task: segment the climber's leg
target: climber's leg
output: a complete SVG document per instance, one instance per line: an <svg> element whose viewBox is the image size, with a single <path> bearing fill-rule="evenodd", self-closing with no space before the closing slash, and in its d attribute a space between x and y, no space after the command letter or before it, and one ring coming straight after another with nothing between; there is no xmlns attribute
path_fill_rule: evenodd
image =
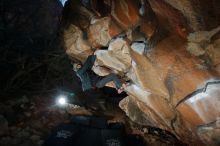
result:
<svg viewBox="0 0 220 146"><path fill-rule="evenodd" d="M115 74L110 74L106 76L96 83L96 87L99 88L101 88L105 86L106 84L107 83L113 81L117 89L120 89L122 86L122 84L118 78Z"/></svg>

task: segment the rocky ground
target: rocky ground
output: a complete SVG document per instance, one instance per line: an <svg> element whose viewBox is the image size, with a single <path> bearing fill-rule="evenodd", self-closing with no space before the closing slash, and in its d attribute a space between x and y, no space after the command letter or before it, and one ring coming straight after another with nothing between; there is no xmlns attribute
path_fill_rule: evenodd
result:
<svg viewBox="0 0 220 146"><path fill-rule="evenodd" d="M53 127L54 127L60 123L67 122L71 115L82 114L86 115L90 114L94 114L94 111L92 112L82 107L76 109L72 108L65 108L59 107L56 103L54 98L50 96L33 96L32 98L23 96L16 99L12 99L0 104L0 126L1 130L0 135L0 145L3 146L39 146L43 144L45 139L48 135ZM150 145L180 145L181 143L171 134L167 132L160 129L149 127L143 127L130 121L116 106L114 110L112 107L108 106L107 109L103 109L106 116L109 120L109 122L122 122L126 124L127 130L128 132L133 134L142 135L147 143Z"/></svg>
<svg viewBox="0 0 220 146"><path fill-rule="evenodd" d="M34 145L32 146L42 145L46 136L53 127L58 124L67 120L68 116L66 112L56 107L53 102L50 101L49 98L41 97L37 96L32 98L30 101L27 97L23 96L23 97L17 99L9 100L3 104L1 104L0 121L0 127L2 130L0 134L0 146L18 145L27 146Z"/></svg>
<svg viewBox="0 0 220 146"><path fill-rule="evenodd" d="M128 124L129 132L143 135L148 145L180 145L176 139L167 132L153 127L157 127L172 132L182 140L192 145L219 145L220 130L219 122L220 104L219 100L220 88L207 88L207 94L192 95L205 87L208 82L218 81L220 77L220 26L219 0L193 0L189 1L171 0L98 0L68 0L64 8L57 0L38 0L34 1L24 0L4 1L0 3L1 18L0 22L0 74L0 100L5 102L0 103L0 145L40 145L54 126L62 122L67 122L70 114L94 114L85 109L71 110L65 110L55 106L54 99L49 95L27 96L27 91L31 94L46 92L51 89L63 87L68 84L73 84L70 89L80 93L78 76L73 77L70 61L83 62L96 48L100 48L96 51L97 59L92 71L101 76L114 72L124 80L129 81L133 84L126 90L128 96L119 105L124 112L106 109L99 110L98 114L105 115L112 121L122 121ZM1 96L1 94L16 94L16 100L10 96ZM125 113L133 121L141 125L135 125L125 117ZM22 97L17 95L26 95Z"/></svg>

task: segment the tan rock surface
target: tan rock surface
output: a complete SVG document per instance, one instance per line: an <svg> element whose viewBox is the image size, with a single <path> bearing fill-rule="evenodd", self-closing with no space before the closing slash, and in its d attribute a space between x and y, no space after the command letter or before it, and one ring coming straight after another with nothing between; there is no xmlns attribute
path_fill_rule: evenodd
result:
<svg viewBox="0 0 220 146"><path fill-rule="evenodd" d="M212 43L214 44L210 44L206 49L206 52L211 60L213 66L216 66L220 64L220 39L217 40Z"/></svg>
<svg viewBox="0 0 220 146"><path fill-rule="evenodd" d="M186 38L189 31L189 30L186 19L182 13L178 10L173 7L165 1L157 0L149 0L150 5L153 10L154 11L158 21L159 21L159 24L164 28L169 31L169 33L175 34L181 36L182 38Z"/></svg>
<svg viewBox="0 0 220 146"><path fill-rule="evenodd" d="M107 45L112 38L114 36L120 33L121 32L120 28L117 27L111 19L110 17L103 17L105 18L97 19L95 23L91 25L90 26L88 30L88 39L91 45L92 46L94 47L107 46Z"/></svg>
<svg viewBox="0 0 220 146"><path fill-rule="evenodd" d="M219 64L215 66L215 69L220 76L220 64Z"/></svg>
<svg viewBox="0 0 220 146"><path fill-rule="evenodd" d="M206 48L209 44L211 39L214 35L220 31L220 26L210 31L199 31L192 33L189 34L187 38L188 40L187 49L192 55L196 56L200 56L205 54L206 50ZM209 49L210 49L212 48L209 48L213 46L209 46L208 50Z"/></svg>
<svg viewBox="0 0 220 146"><path fill-rule="evenodd" d="M216 120L216 117L220 116L220 109L218 108L220 105L219 99L220 95L220 91L219 89L220 85L208 85L206 91L200 92L194 95L185 101L184 102L183 104L179 105L177 109L179 110L182 115L182 116L184 119L184 121L188 121L191 125L192 127L195 126L201 125L206 123L210 123ZM190 117L189 115L190 113Z"/></svg>
<svg viewBox="0 0 220 146"><path fill-rule="evenodd" d="M153 93L161 96L168 99L169 95L164 83L163 84L162 79L160 75L157 71L157 70L152 64L148 58L133 51L131 51L131 55L135 63L133 65L134 72L137 78L137 82L138 82L140 86L146 90L148 90Z"/></svg>
<svg viewBox="0 0 220 146"><path fill-rule="evenodd" d="M123 0L117 1L119 0L113 0L112 3L112 7L111 14L112 16L120 26L124 29L129 29L127 28L135 26L139 23L140 19L138 11L138 6L137 1L131 0Z"/></svg>
<svg viewBox="0 0 220 146"><path fill-rule="evenodd" d="M120 107L126 114L131 120L142 125L147 125L156 126L155 123L151 123L152 120L149 120L150 117L145 114L137 105L136 103L138 103L130 96L127 97L120 101L119 105Z"/></svg>
<svg viewBox="0 0 220 146"><path fill-rule="evenodd" d="M83 39L83 33L79 28L74 25L70 25L64 32L64 44L65 42L66 53L70 56L81 61L84 61L92 51L90 46L88 42L87 41Z"/></svg>
<svg viewBox="0 0 220 146"><path fill-rule="evenodd" d="M159 126L160 124L160 128L167 129L171 128L170 127L170 122L174 117L175 112L172 109L172 108L164 98L157 95L155 95L141 88L136 85L130 85L130 86L126 88L126 91L133 99L138 107L139 107L142 112L147 113L148 119L152 119L153 121L151 122Z"/></svg>
<svg viewBox="0 0 220 146"><path fill-rule="evenodd" d="M131 66L131 58L129 54L129 50L130 48L125 40L124 40L120 38L112 41L109 45L109 46L108 50L100 50L96 51L97 58L101 63L102 64L107 67L114 70L119 72L126 73L129 69Z"/></svg>
<svg viewBox="0 0 220 146"><path fill-rule="evenodd" d="M165 0L165 2L169 4L173 7L180 11L181 11L181 12L187 19L190 24L190 27L191 25L194 31L200 30L199 29L200 27L200 23L197 21L197 17L196 12L193 7L192 2L189 0Z"/></svg>
<svg viewBox="0 0 220 146"><path fill-rule="evenodd" d="M199 23L197 14L203 13L196 10L196 1L158 0L149 0L149 3L156 16L150 21L146 20L139 14L138 1L132 0L123 0L119 1L113 0L111 6L111 13L106 17L100 18L94 23L89 26L87 32L88 40L84 40L80 29L73 25L66 30L64 34L66 49L68 55L83 62L87 56L91 53L91 47L95 47L106 46L108 49L96 51L97 60L93 69L97 74L103 76L113 72L124 78L129 79L133 84L126 89L128 95L119 105L132 120L140 124L154 126L171 131L177 136L188 143L195 143L208 142L217 133L213 127L214 131L204 130L204 126L213 122L218 117L220 112L218 107L220 106L219 95L220 97L219 88L213 88L213 90L207 90L208 95L204 96L199 94L195 96L190 95L204 87L207 81L214 80L218 80L220 76L210 69L212 68L220 72L219 42L218 38L213 41L212 38L220 29L216 24ZM132 41L135 37L133 36L134 28L140 25L140 30L148 39L156 35L160 35L160 33L155 33L157 29L166 30L167 34L160 40L156 42L153 48L148 48L147 54L137 48L131 49L129 39ZM119 37L115 38L122 30L128 35L123 38ZM204 0L202 0L198 6L204 7ZM205 56L208 60L202 59L195 56ZM204 20L209 20L205 14ZM207 10L211 6L207 3Z"/></svg>
<svg viewBox="0 0 220 146"><path fill-rule="evenodd" d="M157 71L160 75L161 79L161 81L166 87L169 92L169 96L171 101L172 99L172 104L175 105L183 98L194 91L201 85L205 83L205 82L213 77L211 73L206 70L202 70L196 67L196 64L200 64L200 61L196 58L192 56L186 51L185 46L185 42L177 37L175 36L170 36L172 37L168 37L162 41L155 47L153 51L148 54L149 59L151 60L152 64L154 64Z"/></svg>
<svg viewBox="0 0 220 146"><path fill-rule="evenodd" d="M151 38L154 34L156 30L155 22L147 21L143 20L140 26L141 32L143 32L147 38Z"/></svg>

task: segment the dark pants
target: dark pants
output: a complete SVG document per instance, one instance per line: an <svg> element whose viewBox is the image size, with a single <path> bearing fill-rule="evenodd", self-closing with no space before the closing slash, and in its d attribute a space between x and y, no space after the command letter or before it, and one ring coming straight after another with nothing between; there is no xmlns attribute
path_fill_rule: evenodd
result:
<svg viewBox="0 0 220 146"><path fill-rule="evenodd" d="M121 82L115 74L112 73L110 74L106 76L105 76L98 81L97 80L96 86L97 88L101 88L105 86L107 82L108 83L112 81L113 81L117 89L121 88L122 85Z"/></svg>

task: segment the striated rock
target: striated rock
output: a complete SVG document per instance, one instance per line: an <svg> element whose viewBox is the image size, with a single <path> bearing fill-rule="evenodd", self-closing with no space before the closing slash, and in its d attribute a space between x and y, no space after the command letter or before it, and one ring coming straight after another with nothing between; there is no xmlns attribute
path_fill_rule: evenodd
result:
<svg viewBox="0 0 220 146"><path fill-rule="evenodd" d="M70 25L64 32L64 39L66 51L67 54L72 57L81 61L84 61L87 57L88 55L92 53L91 47L89 45L87 41L83 39L83 33L79 28L74 25Z"/></svg>
<svg viewBox="0 0 220 146"><path fill-rule="evenodd" d="M136 123L140 124L141 125L150 125L155 126L153 122L152 124L151 121L150 121L148 116L144 114L136 104L135 100L131 97L129 96L120 101L119 106L126 114L130 119Z"/></svg>
<svg viewBox="0 0 220 146"><path fill-rule="evenodd" d="M151 38L154 34L156 30L156 25L155 24L157 23L149 21L148 22L144 20L143 21L140 26L141 33L142 32L143 32L147 38Z"/></svg>
<svg viewBox="0 0 220 146"><path fill-rule="evenodd" d="M124 0L116 1L118 0L114 0L112 1L111 14L112 16L116 21L123 29L127 29L131 27L136 26L139 22L140 20L138 6L137 2L133 0Z"/></svg>
<svg viewBox="0 0 220 146"><path fill-rule="evenodd" d="M101 63L107 67L117 71L120 72L124 73L128 71L131 66L131 58L129 54L130 47L127 43L126 41L121 38L118 38L114 40L109 44L109 46L108 50L100 50L96 51L97 58Z"/></svg>
<svg viewBox="0 0 220 146"><path fill-rule="evenodd" d="M170 123L170 121L174 118L174 114L175 114L172 108L164 98L157 95L155 95L142 89L136 85L132 85L128 87L127 87L126 91L128 95L130 95L133 99L136 106L140 108L141 111L145 113L148 118L153 125L151 126L156 126L165 129L169 129Z"/></svg>
<svg viewBox="0 0 220 146"><path fill-rule="evenodd" d="M130 51L131 57L133 60L132 66L132 70L129 76L136 84L131 86L126 89L127 94L134 100L133 105L138 107L146 116L149 122L158 127L165 129L171 130L172 125L171 124L180 126L180 129L175 131L179 133L184 139L184 135L189 132L181 128L181 125L184 125L190 129L194 125L198 125L202 122L194 121L202 116L198 114L202 112L201 111L197 111L198 107L193 104L191 108L185 109L184 113L178 107L179 114L177 114L174 108L177 104L183 106L182 101L188 95L193 92L206 83L206 81L211 79L214 77L211 72L203 69L197 68L196 64L200 63L198 59L190 55L184 48L185 44L182 40L172 36L161 41L152 51L147 54L148 57L139 54L131 50ZM128 104L127 106L123 106L128 115L131 109L126 109L125 107L129 108ZM218 110L216 110L217 105L213 110L217 112L212 116L213 118L217 116ZM131 112L131 117L133 117L133 120L138 119L137 115L133 116ZM205 109L201 105L201 103L198 103L200 110ZM202 113L207 119L209 115L204 115L204 113L210 113L206 111ZM210 98L205 98L207 99L206 103L210 102ZM189 116L189 113L195 113L195 115ZM218 89L214 93L218 94ZM138 116L143 117L142 114ZM195 133L193 137L196 137ZM209 122L207 121L203 123ZM130 77L134 76L133 78Z"/></svg>
<svg viewBox="0 0 220 146"><path fill-rule="evenodd" d="M182 38L186 38L189 31L189 30L186 19L182 13L164 1L158 0L149 0L150 5L154 12L155 12L157 19L158 20L160 25L168 31L173 34L175 34L181 36Z"/></svg>
<svg viewBox="0 0 220 146"><path fill-rule="evenodd" d="M209 1L203 0L199 1L193 0L165 0L165 2L169 4L174 8L180 11L185 17L189 23L190 27L195 31L207 29L211 29L219 25L219 18L214 16L218 16L219 15L219 11L215 9L215 7L219 7L219 4L217 0L213 0ZM210 17L211 15L215 17Z"/></svg>
<svg viewBox="0 0 220 146"><path fill-rule="evenodd" d="M149 9L147 9L146 1L124 0L119 1L113 0L110 5L111 13L101 18L95 19L94 23L90 24L84 35L78 27L71 25L64 34L65 38L66 51L69 56L82 62L91 52L91 47L108 47L108 49L96 50L97 59L93 68L96 74L103 76L113 72L121 76L125 79L130 80L131 84L126 90L128 97L122 100L119 105L132 120L140 124L153 126L168 130L183 140L189 143L198 144L204 143L213 144L218 134L217 126L211 126L209 131L205 125L214 123L219 114L219 85L207 87L206 95L199 92L205 86L208 81L212 82L218 80L220 76L216 72L210 69L214 69L220 73L220 63L219 42L218 33L220 29L218 22L214 22L217 18L208 18L209 14L203 14L210 11L213 16L218 16L216 9L211 6L211 2L216 3L216 0L212 0L207 5L207 9L205 9L205 0L198 1L180 0L149 0ZM150 45L147 50L143 43L136 43L131 41L147 41ZM205 20L210 20L210 22L202 22ZM84 36L88 36L88 41ZM151 13L151 7L154 12ZM117 35L123 31L123 34ZM138 4L141 4L139 9Z"/></svg>
<svg viewBox="0 0 220 146"><path fill-rule="evenodd" d="M147 57L140 55L137 53L133 51L131 51L131 56L133 59L134 63L132 65L133 70L134 68L134 72L137 79L137 81L136 81L143 89L148 90L154 94L159 95L165 98L168 98L169 96L168 92L163 82L161 82L161 78L156 69L151 63L149 59Z"/></svg>
<svg viewBox="0 0 220 146"><path fill-rule="evenodd" d="M178 34L183 37L187 37L187 32L192 32L202 30L209 30L219 26L219 10L217 9L220 5L218 1L217 0L213 0L209 1L205 0L198 1L194 0L167 0L163 1L159 0L149 0L149 2L153 10L156 14L158 19L162 25L168 25L163 27L170 29L177 33Z"/></svg>
<svg viewBox="0 0 220 146"><path fill-rule="evenodd" d="M219 116L220 110L218 107L220 106L220 103L215 101L218 101L220 93L219 86L220 88L220 85L218 84L211 85L207 86L207 89L205 90L206 87L201 91L197 93L194 94L184 101L182 101L183 103L178 106L177 109L183 117L184 121L190 123L190 129L196 128L195 126L201 125L215 121L217 116Z"/></svg>
<svg viewBox="0 0 220 146"><path fill-rule="evenodd" d="M194 9L192 2L188 0L165 0L165 2L169 4L174 8L178 10L183 14L190 24L190 26L194 29L192 30L196 31L201 28L200 24L198 20L198 17L195 10Z"/></svg>
<svg viewBox="0 0 220 146"><path fill-rule="evenodd" d="M167 90L168 91L169 99L173 105L176 105L180 100L188 95L194 91L198 88L198 86L204 85L204 83L208 80L212 79L213 77L212 73L206 70L202 70L196 67L196 64L200 64L200 60L192 56L186 51L185 47L185 43L180 39L174 36L172 36L165 39L159 43L158 44L148 55L149 58L154 65L156 70L160 77L162 82ZM149 74L153 77L155 75Z"/></svg>
<svg viewBox="0 0 220 146"><path fill-rule="evenodd" d="M204 140L204 136L206 137L205 139L212 139L212 135L208 135L208 130L206 134L202 136L203 138L201 138L201 135L199 128L203 126L204 124L204 127L211 125L216 121L216 117L220 116L219 115L219 103L217 98L219 98L219 85L220 81L213 81L215 80L209 82L210 85L203 87L202 87L196 91L190 94L181 101L176 108L179 112L180 115L178 115L177 119L182 126L181 127L176 125L177 121L173 123L173 127L174 127L176 132L182 136L182 139L186 139L189 141L191 136L192 137L194 138L190 141L197 144L197 145L201 144L201 140L205 143L210 143L210 141L208 141ZM187 128L184 131L183 127ZM213 127L214 131L215 127Z"/></svg>
<svg viewBox="0 0 220 146"><path fill-rule="evenodd" d="M121 32L120 28L117 27L111 19L110 17L103 17L105 18L98 19L94 24L90 25L89 29L88 30L88 39L92 47L94 47L107 46L107 45L112 38L113 37Z"/></svg>

